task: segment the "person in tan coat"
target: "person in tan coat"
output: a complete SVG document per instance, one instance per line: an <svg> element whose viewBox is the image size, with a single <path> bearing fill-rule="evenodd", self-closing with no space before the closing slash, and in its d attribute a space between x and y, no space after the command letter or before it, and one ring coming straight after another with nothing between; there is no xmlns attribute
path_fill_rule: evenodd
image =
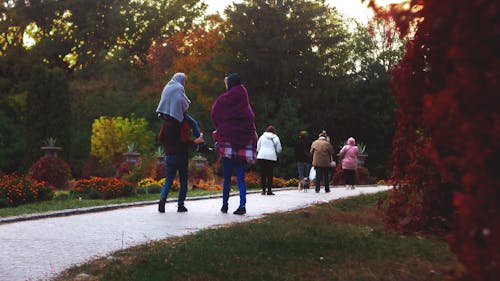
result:
<svg viewBox="0 0 500 281"><path fill-rule="evenodd" d="M316 171L316 186L315 190L318 194L320 190L320 181L323 180L325 187L325 192L330 192L329 181L328 176L331 169L331 165L333 153L333 147L328 139L328 135L324 129L319 135L318 139L314 141L311 145L310 152L312 156L312 164Z"/></svg>

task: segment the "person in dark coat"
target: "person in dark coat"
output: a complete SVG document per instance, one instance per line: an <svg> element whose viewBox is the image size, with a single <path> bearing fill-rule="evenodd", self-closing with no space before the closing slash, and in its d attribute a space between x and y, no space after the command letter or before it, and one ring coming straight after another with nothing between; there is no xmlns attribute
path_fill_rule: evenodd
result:
<svg viewBox="0 0 500 281"><path fill-rule="evenodd" d="M304 178L309 176L309 174L311 167L310 143L308 139L308 135L307 131L300 131L298 137L297 141L295 145L295 157L297 164L298 173L298 177L299 181L303 180Z"/></svg>

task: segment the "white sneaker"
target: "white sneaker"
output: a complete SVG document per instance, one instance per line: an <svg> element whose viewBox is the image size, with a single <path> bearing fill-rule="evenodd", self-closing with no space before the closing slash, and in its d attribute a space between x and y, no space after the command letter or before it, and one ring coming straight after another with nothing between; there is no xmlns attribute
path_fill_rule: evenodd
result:
<svg viewBox="0 0 500 281"><path fill-rule="evenodd" d="M347 190L351 187L348 185L346 185L345 188Z"/></svg>

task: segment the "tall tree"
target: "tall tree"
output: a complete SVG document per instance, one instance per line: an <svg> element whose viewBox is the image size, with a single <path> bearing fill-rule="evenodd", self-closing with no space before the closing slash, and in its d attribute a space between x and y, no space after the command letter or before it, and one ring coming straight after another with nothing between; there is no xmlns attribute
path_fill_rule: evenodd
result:
<svg viewBox="0 0 500 281"><path fill-rule="evenodd" d="M8 173L16 171L20 167L22 167L22 163L24 160L22 156L24 152L24 141L22 137L22 131L20 131L19 126L14 120L13 121L5 111L0 110L0 174L4 173Z"/></svg>
<svg viewBox="0 0 500 281"><path fill-rule="evenodd" d="M208 132L213 130L209 115L209 111L216 96L224 90L223 78L226 70L223 60L228 56L228 52L221 44L223 36L223 19L218 15L208 15L203 22L203 25L195 26L191 29L186 31L180 31L167 38L156 38L150 49L148 59L152 81L146 85L145 91L148 99L158 103L162 89L175 72L183 72L187 74L188 80L185 91L192 102L188 112L197 119L203 131ZM206 139L210 140L210 134L205 134Z"/></svg>
<svg viewBox="0 0 500 281"><path fill-rule="evenodd" d="M47 138L51 137L57 139L57 144L63 147L63 156L69 156L70 144L71 116L71 109L66 72L60 69L50 69L42 65L33 68L32 76L30 82L26 104L26 120L27 148L26 159L29 164L41 155L40 147Z"/></svg>
<svg viewBox="0 0 500 281"><path fill-rule="evenodd" d="M276 1L266 0L245 1L241 4L235 4L233 8L227 10L228 24L225 42L234 57L230 66L231 70L240 72L250 91L251 99L255 104L258 121L273 119L280 106L280 101L290 97L297 97L300 102L308 99L310 94L321 91L322 81L334 73L336 57L335 49L346 35L346 31L336 10L328 6L320 0Z"/></svg>

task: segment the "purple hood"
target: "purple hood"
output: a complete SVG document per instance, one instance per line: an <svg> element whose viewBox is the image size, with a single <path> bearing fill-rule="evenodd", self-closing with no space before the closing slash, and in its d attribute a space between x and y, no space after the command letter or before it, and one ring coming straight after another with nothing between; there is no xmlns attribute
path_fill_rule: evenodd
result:
<svg viewBox="0 0 500 281"><path fill-rule="evenodd" d="M213 135L215 140L219 142L228 142L237 149L245 146L250 143L255 144L257 140L256 129L254 122L254 113L250 105L247 90L243 85L237 85L219 96L214 103L211 110L211 117L216 129Z"/></svg>

